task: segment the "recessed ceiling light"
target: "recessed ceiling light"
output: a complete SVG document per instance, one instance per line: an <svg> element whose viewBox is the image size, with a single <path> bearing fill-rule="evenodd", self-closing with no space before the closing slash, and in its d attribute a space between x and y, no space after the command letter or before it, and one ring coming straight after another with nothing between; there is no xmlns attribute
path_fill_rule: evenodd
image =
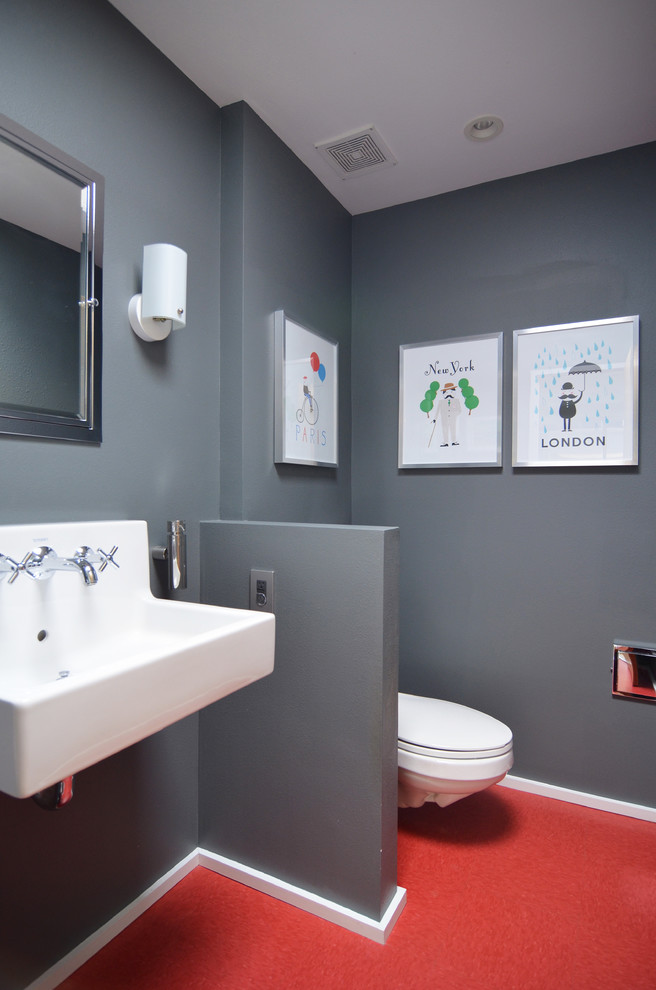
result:
<svg viewBox="0 0 656 990"><path fill-rule="evenodd" d="M473 140L481 141L490 139L500 134L503 128L503 121L498 116L486 115L475 118L465 126L464 131L465 135Z"/></svg>

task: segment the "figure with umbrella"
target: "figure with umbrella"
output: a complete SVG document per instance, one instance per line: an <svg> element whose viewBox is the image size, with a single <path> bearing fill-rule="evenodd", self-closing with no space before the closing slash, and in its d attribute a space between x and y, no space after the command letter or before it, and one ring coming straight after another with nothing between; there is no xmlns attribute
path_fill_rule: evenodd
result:
<svg viewBox="0 0 656 990"><path fill-rule="evenodd" d="M581 399L584 393L580 391L577 398L572 384L568 381L563 386L563 392L559 397L561 401L559 409L559 414L563 420L563 431L571 431L571 422L577 411L575 406Z"/></svg>
<svg viewBox="0 0 656 990"><path fill-rule="evenodd" d="M559 414L563 420L563 431L571 431L571 422L577 411L575 406L581 399L585 390L585 375L592 373L600 373L600 367L591 362L585 360L572 367L569 371L569 375L583 375L583 387L576 399L576 393L572 383L568 381L563 385L563 392L560 396L561 402L559 409Z"/></svg>

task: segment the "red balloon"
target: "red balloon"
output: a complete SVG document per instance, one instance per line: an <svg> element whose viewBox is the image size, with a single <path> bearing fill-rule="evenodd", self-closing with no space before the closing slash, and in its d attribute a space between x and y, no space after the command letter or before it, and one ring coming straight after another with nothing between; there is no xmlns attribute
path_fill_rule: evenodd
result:
<svg viewBox="0 0 656 990"><path fill-rule="evenodd" d="M318 356L316 352L312 352L310 356L311 367L314 372L317 372L320 365L320 361Z"/></svg>

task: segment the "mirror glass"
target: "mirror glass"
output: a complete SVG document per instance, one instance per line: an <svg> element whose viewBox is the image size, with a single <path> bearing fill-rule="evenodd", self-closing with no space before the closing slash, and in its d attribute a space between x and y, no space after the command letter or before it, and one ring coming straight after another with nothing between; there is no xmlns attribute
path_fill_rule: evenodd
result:
<svg viewBox="0 0 656 990"><path fill-rule="evenodd" d="M0 433L98 443L101 438L100 414L102 233L103 179L97 173L0 115Z"/></svg>

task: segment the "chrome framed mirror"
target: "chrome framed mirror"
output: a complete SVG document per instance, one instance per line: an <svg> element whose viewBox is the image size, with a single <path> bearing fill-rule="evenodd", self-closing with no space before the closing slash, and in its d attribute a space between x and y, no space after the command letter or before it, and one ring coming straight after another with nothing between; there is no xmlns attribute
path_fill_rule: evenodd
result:
<svg viewBox="0 0 656 990"><path fill-rule="evenodd" d="M101 442L101 322L102 244L104 179L99 174L0 114L0 434L5 434L96 443Z"/></svg>

